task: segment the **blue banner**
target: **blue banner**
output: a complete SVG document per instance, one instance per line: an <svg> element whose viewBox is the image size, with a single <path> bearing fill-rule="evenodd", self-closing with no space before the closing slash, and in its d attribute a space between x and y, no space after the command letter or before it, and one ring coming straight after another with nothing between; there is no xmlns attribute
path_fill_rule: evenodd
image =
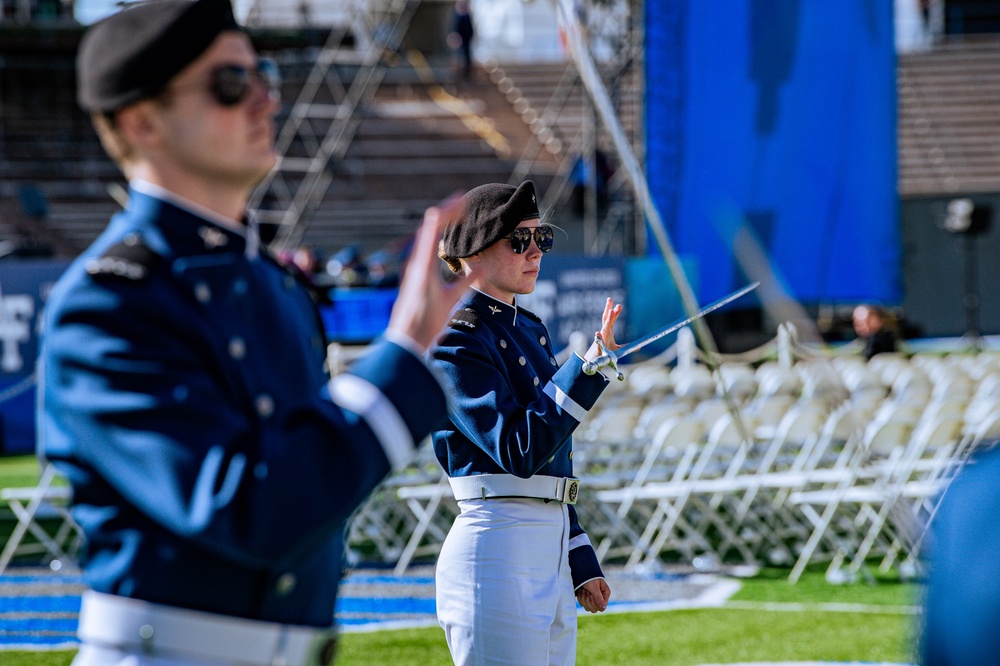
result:
<svg viewBox="0 0 1000 666"><path fill-rule="evenodd" d="M35 388L35 367L38 351L38 331L43 305L53 285L68 265L68 261L40 260L38 261L0 262L0 453L29 453L34 450L35 428L34 416Z"/></svg>
<svg viewBox="0 0 1000 666"><path fill-rule="evenodd" d="M897 210L896 85L892 3L863 0L728 0L722 13L719 3L665 0L646 4L647 128L647 170L652 192L678 253L698 257L701 302L713 300L752 280L771 275L796 299L805 303L876 301L889 304L901 301L901 245Z"/></svg>
<svg viewBox="0 0 1000 666"><path fill-rule="evenodd" d="M608 297L624 305L625 311L620 319L621 327L616 329L616 335L626 340L622 333L627 325L628 309L624 271L625 260L621 257L589 257L582 255L561 255L553 253L542 260L538 279L534 293L518 297L518 303L540 317L553 338L554 349L559 350L566 348L574 331L582 333L589 341L600 328L605 302Z"/></svg>

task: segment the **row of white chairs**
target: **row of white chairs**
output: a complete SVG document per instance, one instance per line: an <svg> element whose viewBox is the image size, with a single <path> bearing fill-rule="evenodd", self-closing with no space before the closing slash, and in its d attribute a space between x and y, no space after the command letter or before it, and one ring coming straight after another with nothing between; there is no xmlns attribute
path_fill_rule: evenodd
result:
<svg viewBox="0 0 1000 666"><path fill-rule="evenodd" d="M613 382L576 433L575 468L583 483L580 516L603 560L635 569L667 562L728 561L789 564L794 581L811 561L828 561L830 576L865 574L865 562L878 555L881 568L915 572L941 492L974 448L1000 438L1000 353L973 354L880 354L867 362L859 356L808 357L794 362L724 363L713 372L686 353L674 367L655 361L627 368L627 382ZM355 514L347 534L350 557L394 563L399 574L414 562L434 559L458 510L446 478L426 442L415 462L386 481ZM47 466L44 484L32 489L8 489L3 499L20 517L17 538L9 540L0 559L0 570L16 555L36 550L54 558L67 558L66 540L79 533L66 511L67 488L52 485ZM62 514L61 532L47 541L35 519L36 512Z"/></svg>
<svg viewBox="0 0 1000 666"><path fill-rule="evenodd" d="M971 449L1000 437L1000 355L981 354L973 357L887 354L866 362L860 357L813 358L788 365L770 361L755 367L742 363L724 364L714 373L697 362L674 368L648 365L631 368L626 383L613 383L576 435L575 468L583 483L580 516L604 562L623 562L628 569L655 567L665 562L732 562L788 564L794 581L811 561L828 561L830 577L863 575L866 562L878 555L882 569L916 570L928 523L942 489ZM419 462L391 479L357 515L348 541L362 553L364 543L401 572L416 559L434 558L458 509L440 469L427 448Z"/></svg>

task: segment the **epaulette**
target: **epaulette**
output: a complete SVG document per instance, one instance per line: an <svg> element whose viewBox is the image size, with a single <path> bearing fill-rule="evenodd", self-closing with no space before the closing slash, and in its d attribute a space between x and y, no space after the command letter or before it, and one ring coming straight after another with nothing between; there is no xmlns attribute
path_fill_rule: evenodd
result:
<svg viewBox="0 0 1000 666"><path fill-rule="evenodd" d="M465 328L473 330L477 327L479 320L477 313L469 307L455 312L450 320L449 325L453 328L458 329Z"/></svg>
<svg viewBox="0 0 1000 666"><path fill-rule="evenodd" d="M519 314L526 316L531 319L539 323L543 323L539 316L528 310L518 306L518 310Z"/></svg>
<svg viewBox="0 0 1000 666"><path fill-rule="evenodd" d="M88 261L85 268L88 273L98 279L111 278L119 278L137 282L145 280L149 275L151 268L161 259L155 252L146 245L137 234L129 234L121 241L111 246L99 257Z"/></svg>

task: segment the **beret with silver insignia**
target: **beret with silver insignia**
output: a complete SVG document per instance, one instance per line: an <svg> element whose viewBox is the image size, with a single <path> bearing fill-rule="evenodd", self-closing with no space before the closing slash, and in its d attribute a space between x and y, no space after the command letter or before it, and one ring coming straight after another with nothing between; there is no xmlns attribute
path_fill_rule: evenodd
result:
<svg viewBox="0 0 1000 666"><path fill-rule="evenodd" d="M513 231L524 220L537 219L539 214L533 182L527 179L517 187L500 183L491 183L474 188L464 195L465 214L461 223L449 226L444 233L443 245L446 255L455 258L465 258L482 251Z"/></svg>

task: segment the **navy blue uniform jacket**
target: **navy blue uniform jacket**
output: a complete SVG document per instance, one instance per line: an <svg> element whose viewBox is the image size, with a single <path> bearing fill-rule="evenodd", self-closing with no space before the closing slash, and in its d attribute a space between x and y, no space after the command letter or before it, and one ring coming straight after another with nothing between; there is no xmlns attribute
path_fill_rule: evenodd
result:
<svg viewBox="0 0 1000 666"><path fill-rule="evenodd" d="M472 290L459 306L449 328L433 352L434 366L442 371L449 389L451 429L434 432L434 452L450 477L504 473L526 478L536 475L572 477L572 434L608 384L602 374L587 375L582 372L583 359L575 355L559 368L546 327L533 313ZM591 543L580 526L574 506L570 505L570 545L569 560L575 587L603 575Z"/></svg>
<svg viewBox="0 0 1000 666"><path fill-rule="evenodd" d="M153 196L132 189L128 206L56 284L46 305L41 362L43 380L39 409L39 451L69 477L74 492L74 514L87 536L82 562L87 583L97 591L231 616L318 627L332 626L348 517L393 468L406 465L418 444L447 413L442 388L421 359L397 344L381 340L346 373L330 381L325 364L326 345L318 315L303 285L266 255L247 250L247 236Z"/></svg>

